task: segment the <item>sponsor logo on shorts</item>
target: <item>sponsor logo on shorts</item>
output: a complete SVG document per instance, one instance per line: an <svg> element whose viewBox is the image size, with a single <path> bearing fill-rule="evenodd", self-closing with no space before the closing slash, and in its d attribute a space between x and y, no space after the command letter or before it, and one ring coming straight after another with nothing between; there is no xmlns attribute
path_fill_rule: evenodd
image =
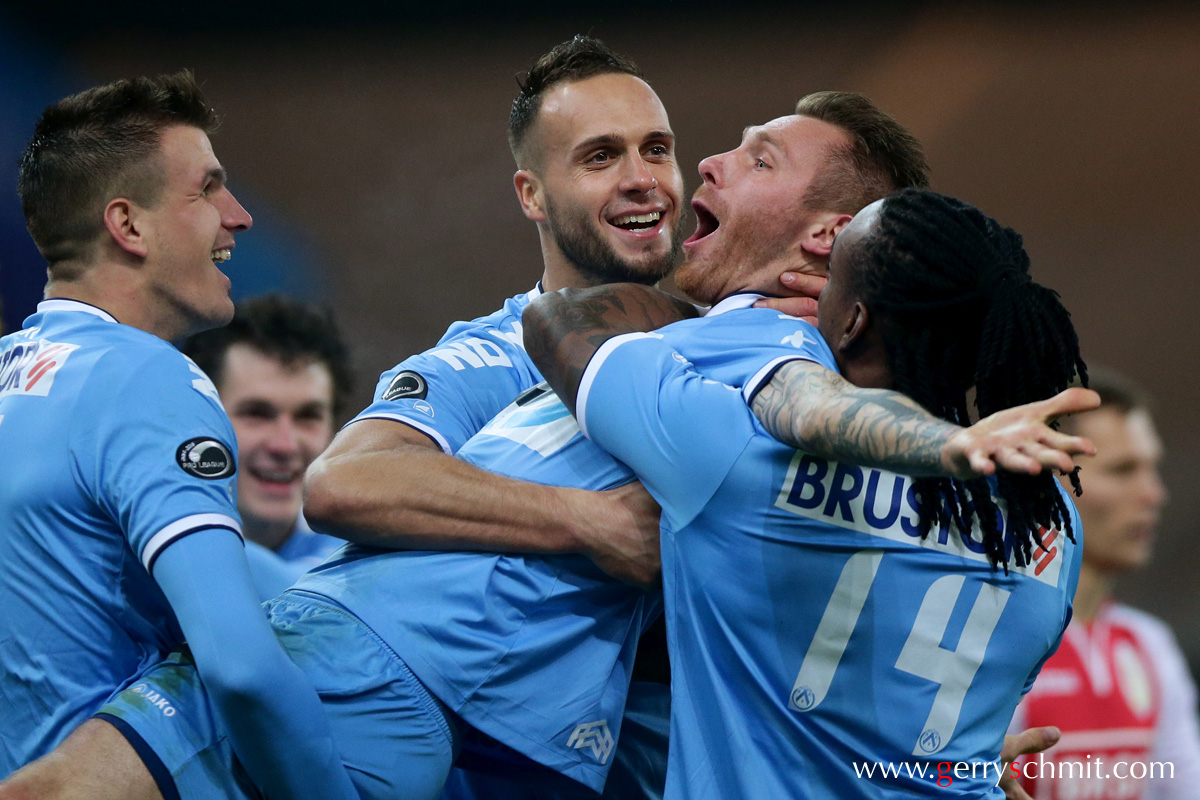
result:
<svg viewBox="0 0 1200 800"><path fill-rule="evenodd" d="M599 720L578 725L569 738L567 746L576 749L590 748L593 756L604 766L613 751L614 741L606 720Z"/></svg>
<svg viewBox="0 0 1200 800"><path fill-rule="evenodd" d="M394 401L407 398L424 399L427 393L427 383L421 375L413 371L402 371L395 376L383 394L382 399L388 401Z"/></svg>
<svg viewBox="0 0 1200 800"><path fill-rule="evenodd" d="M39 340L16 343L0 353L0 398L9 395L48 396L57 373L66 362L71 353L78 349L78 345Z"/></svg>
<svg viewBox="0 0 1200 800"><path fill-rule="evenodd" d="M158 709L165 717L173 717L177 712L174 706L172 706L168 699L159 692L150 688L146 683L140 683L131 688L132 692L141 696L154 707Z"/></svg>
<svg viewBox="0 0 1200 800"><path fill-rule="evenodd" d="M211 480L226 478L236 472L236 464L231 449L217 439L209 437L195 437L182 443L177 450L177 462L183 470L194 477Z"/></svg>

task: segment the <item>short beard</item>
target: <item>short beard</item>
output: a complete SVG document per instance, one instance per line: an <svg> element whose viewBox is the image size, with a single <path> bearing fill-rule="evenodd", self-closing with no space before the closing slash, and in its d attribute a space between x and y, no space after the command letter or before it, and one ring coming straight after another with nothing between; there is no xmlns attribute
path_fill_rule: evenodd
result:
<svg viewBox="0 0 1200 800"><path fill-rule="evenodd" d="M609 243L604 240L584 215L569 211L563 213L547 198L547 216L550 230L557 247L576 268L588 286L625 282L654 285L667 276L678 262L682 251L682 219L678 220L671 234L671 246L668 252L643 264L636 264L621 260Z"/></svg>

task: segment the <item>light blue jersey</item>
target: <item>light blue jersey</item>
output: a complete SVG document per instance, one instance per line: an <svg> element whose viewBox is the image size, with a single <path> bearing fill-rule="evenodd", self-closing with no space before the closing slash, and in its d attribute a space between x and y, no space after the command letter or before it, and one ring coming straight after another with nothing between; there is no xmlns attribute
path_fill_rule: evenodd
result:
<svg viewBox="0 0 1200 800"><path fill-rule="evenodd" d="M921 540L910 480L887 472L825 461L788 448L765 434L747 403L779 364L796 357L836 369L831 353L813 326L746 307L754 297L736 296L719 304L706 318L678 323L653 334L630 334L607 341L589 365L580 387L578 415L586 434L633 468L661 505L664 591L672 662L672 722L667 798L831 798L924 796L1001 797L995 763L1013 708L1059 640L1069 619L1081 548L1061 534L1027 566L993 571L975 532L935 531ZM855 770L868 761L898 764L902 777L873 783ZM944 787L935 783L940 765L963 762L972 772ZM715 348L738 349L720 369L707 369ZM901 762L924 765L927 778L908 777ZM1072 526L1078 539L1082 529L1072 507Z"/></svg>
<svg viewBox="0 0 1200 800"><path fill-rule="evenodd" d="M409 425L427 434L444 452L454 454L522 392L543 381L524 350L520 317L528 303L542 293L540 284L530 292L513 297L497 312L470 322L456 322L433 349L407 359L381 376L372 405L354 419L389 419ZM666 687L657 684L637 687L637 721L615 758L621 773L616 782L643 781L649 786L661 785L662 770L657 766L665 761L666 716L658 726L649 723L648 707L656 709L666 706ZM505 464L506 448L516 447L512 441L493 436L491 448L480 439L468 459L486 468L489 463ZM468 780L456 780L446 798L490 797L500 790L477 774ZM606 454L592 455L600 465L595 474L581 473L578 486L599 486L611 474L611 460ZM552 437L574 424L560 404L554 412L556 421L546 427ZM451 689L425 667L422 678L443 687L448 696L461 696L466 689L459 687ZM575 486L571 474L553 475L549 482ZM611 760L598 771L592 770L585 782L592 786ZM480 766L468 750L461 762ZM484 614L477 597L473 613ZM659 792L652 790L637 796L656 797ZM591 445L573 441L572 450ZM580 468L587 460L572 460ZM601 755L588 757L593 762L605 757ZM607 733L615 735L616 727L610 726ZM503 466L493 471L508 474ZM558 465L567 470L567 460ZM580 752L587 757L588 746Z"/></svg>
<svg viewBox="0 0 1200 800"><path fill-rule="evenodd" d="M431 693L471 726L538 763L599 791L603 785L620 727L638 637L661 611L658 593L645 593L611 579L583 556L527 557L481 553L391 551L350 545L299 580L292 591L319 595L352 612L402 658ZM628 469L582 437L573 418L545 383L528 389L460 449L457 456L484 469L521 480L595 490L611 489L634 480Z"/></svg>
<svg viewBox="0 0 1200 800"><path fill-rule="evenodd" d="M313 531L301 515L292 533L275 551L249 540L245 542L246 554L255 588L261 600L265 601L275 597L287 589L302 575L344 544L342 539Z"/></svg>
<svg viewBox="0 0 1200 800"><path fill-rule="evenodd" d="M434 348L411 357L381 375L372 404L352 420L350 424L366 419L390 419L402 422L426 434L446 453L453 454L521 392L543 380L524 351L521 316L526 306L541 293L540 284L531 291L511 298L495 313L472 321L454 323Z"/></svg>
<svg viewBox="0 0 1200 800"><path fill-rule="evenodd" d="M22 330L0 340L0 622L0 778L51 749L131 676L181 643L177 619L149 572L158 554L171 543L201 528L227 528L241 534L234 493L235 437L212 383L193 363L160 338L119 323L103 310L78 302L58 299L41 302Z"/></svg>

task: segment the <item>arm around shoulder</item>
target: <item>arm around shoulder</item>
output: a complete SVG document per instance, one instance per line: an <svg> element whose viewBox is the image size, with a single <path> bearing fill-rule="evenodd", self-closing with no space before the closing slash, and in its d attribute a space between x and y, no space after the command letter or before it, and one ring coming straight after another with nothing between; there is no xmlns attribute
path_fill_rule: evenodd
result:
<svg viewBox="0 0 1200 800"><path fill-rule="evenodd" d="M657 507L640 486L630 486L603 493L535 484L496 475L441 452L428 437L405 424L388 420L367 419L347 427L309 470L306 482L305 516L314 527L363 544L394 548L546 554L581 553L617 578L642 586L655 582L659 563L647 544L657 537Z"/></svg>

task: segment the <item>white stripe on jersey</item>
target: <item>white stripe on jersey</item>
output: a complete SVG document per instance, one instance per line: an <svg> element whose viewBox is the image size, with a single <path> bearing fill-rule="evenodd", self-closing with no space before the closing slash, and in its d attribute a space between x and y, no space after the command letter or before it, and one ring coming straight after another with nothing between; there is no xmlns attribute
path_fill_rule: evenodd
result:
<svg viewBox="0 0 1200 800"><path fill-rule="evenodd" d="M241 524L234 518L219 513L203 513L189 516L170 524L151 537L142 551L141 558L144 567L149 571L154 559L160 551L173 541L183 535L202 528L211 527L227 528L233 530L242 539Z"/></svg>
<svg viewBox="0 0 1200 800"><path fill-rule="evenodd" d="M379 412L361 416L354 419L349 424L369 419L387 419L404 423L431 437L442 449L447 455L455 455L447 439L433 427L426 425L411 418L400 414Z"/></svg>
<svg viewBox="0 0 1200 800"><path fill-rule="evenodd" d="M576 418L582 432L588 437L585 417L588 396L596 375L604 362L615 348L628 341L649 338L663 338L661 334L653 333L641 333L636 332L618 335L607 340L598 348L585 368L578 390L576 402Z"/></svg>
<svg viewBox="0 0 1200 800"><path fill-rule="evenodd" d="M764 383L766 379L773 377L774 373L786 362L797 360L803 360L818 363L808 356L798 355L796 356L782 356L772 360L759 370L754 375L743 388L743 397L749 405L760 388L759 384Z"/></svg>

